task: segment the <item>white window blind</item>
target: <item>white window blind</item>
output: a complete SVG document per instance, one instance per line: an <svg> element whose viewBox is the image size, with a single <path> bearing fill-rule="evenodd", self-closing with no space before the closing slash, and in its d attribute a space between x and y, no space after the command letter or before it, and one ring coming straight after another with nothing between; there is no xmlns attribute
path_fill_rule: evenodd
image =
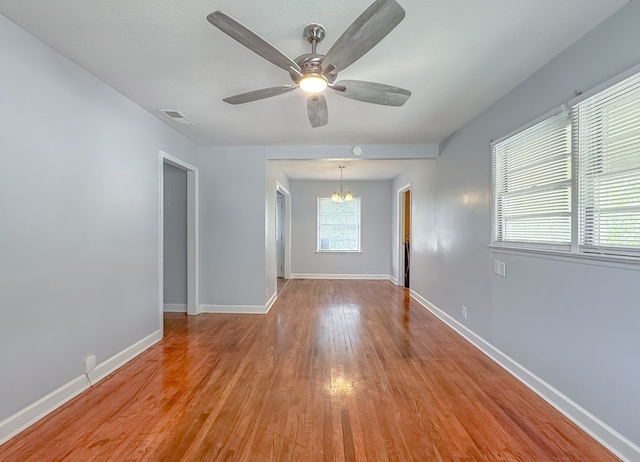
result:
<svg viewBox="0 0 640 462"><path fill-rule="evenodd" d="M352 201L338 202L331 201L331 198L318 198L317 252L360 252L360 197L355 197Z"/></svg>
<svg viewBox="0 0 640 462"><path fill-rule="evenodd" d="M571 121L567 112L562 112L492 145L492 170L494 191L494 244L508 243L516 245L529 245L570 250L571 236L571 185L572 167Z"/></svg>
<svg viewBox="0 0 640 462"><path fill-rule="evenodd" d="M640 73L576 104L574 122L576 126L579 172L579 245L582 252L618 255L640 255Z"/></svg>

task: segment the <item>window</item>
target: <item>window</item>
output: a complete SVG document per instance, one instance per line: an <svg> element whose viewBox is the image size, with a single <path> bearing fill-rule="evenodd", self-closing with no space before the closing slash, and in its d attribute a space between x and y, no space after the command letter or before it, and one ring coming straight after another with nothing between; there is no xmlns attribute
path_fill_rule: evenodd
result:
<svg viewBox="0 0 640 462"><path fill-rule="evenodd" d="M578 140L579 175L579 245L582 251L592 253L623 254L639 254L640 248L640 73L577 104L575 111L575 121Z"/></svg>
<svg viewBox="0 0 640 462"><path fill-rule="evenodd" d="M640 257L640 76L639 67L627 74L629 78L618 77L616 84L606 84L571 103L571 109L558 109L550 116L492 144L492 167L494 222L492 243L497 246L526 247L570 251L574 253Z"/></svg>
<svg viewBox="0 0 640 462"><path fill-rule="evenodd" d="M318 203L317 210L318 214L317 227L317 252L360 252L360 198L358 197L348 202L334 202L329 198L318 198Z"/></svg>
<svg viewBox="0 0 640 462"><path fill-rule="evenodd" d="M570 247L571 239L571 122L567 112L562 112L531 127L492 145L492 154L494 193L494 243L506 243L533 244L544 247Z"/></svg>

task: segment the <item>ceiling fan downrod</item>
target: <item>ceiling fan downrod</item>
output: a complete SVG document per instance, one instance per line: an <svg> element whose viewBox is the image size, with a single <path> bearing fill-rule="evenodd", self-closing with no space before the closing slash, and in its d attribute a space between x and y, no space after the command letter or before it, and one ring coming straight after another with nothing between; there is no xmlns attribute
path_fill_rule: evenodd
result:
<svg viewBox="0 0 640 462"><path fill-rule="evenodd" d="M304 28L303 35L306 40L311 44L312 48L312 54L316 54L316 50L317 44L321 42L325 37L326 32L324 27L317 23L311 23Z"/></svg>

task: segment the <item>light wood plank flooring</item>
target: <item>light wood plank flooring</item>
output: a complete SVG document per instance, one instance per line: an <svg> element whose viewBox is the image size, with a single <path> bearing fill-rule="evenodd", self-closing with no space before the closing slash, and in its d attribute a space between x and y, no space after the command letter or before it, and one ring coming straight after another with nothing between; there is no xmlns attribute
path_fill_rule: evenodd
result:
<svg viewBox="0 0 640 462"><path fill-rule="evenodd" d="M199 315L166 314L164 340L0 448L0 460L7 461L511 461L616 461L610 453L410 298L407 291L386 281L332 281L292 280L268 315Z"/></svg>

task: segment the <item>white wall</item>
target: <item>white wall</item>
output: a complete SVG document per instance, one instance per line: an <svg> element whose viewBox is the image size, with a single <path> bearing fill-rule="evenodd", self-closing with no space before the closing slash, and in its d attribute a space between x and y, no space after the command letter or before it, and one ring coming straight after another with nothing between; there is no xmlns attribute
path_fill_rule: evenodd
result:
<svg viewBox="0 0 640 462"><path fill-rule="evenodd" d="M523 254L493 254L486 248L491 236L490 163L490 140L499 137L572 98L576 89L585 90L640 62L640 2L630 3L442 144L440 158L427 168L402 175L394 181L393 190L410 181L413 185L413 226L414 248L411 279L412 287L418 294L525 367L579 405L623 435L620 439L611 431L611 439L629 459L638 460L640 453L625 441L624 436L640 446L640 399L637 394L640 384L640 334L640 265L616 268L585 261L563 261ZM492 274L493 257L506 262L506 279ZM468 320L461 317L461 305L468 306Z"/></svg>
<svg viewBox="0 0 640 462"><path fill-rule="evenodd" d="M390 273L391 231L388 220L391 215L391 181L356 181L344 182L344 187L348 189L356 196L361 197L361 253L316 253L317 243L317 197L329 197L337 186L337 182L293 180L291 184L292 206L292 275L364 275L389 277Z"/></svg>
<svg viewBox="0 0 640 462"><path fill-rule="evenodd" d="M163 185L163 229L163 294L165 310L170 311L187 311L187 175L186 171L165 163L163 167L164 180Z"/></svg>
<svg viewBox="0 0 640 462"><path fill-rule="evenodd" d="M52 391L83 374L83 357L94 353L101 362L161 329L159 264L160 176L160 149L193 162L197 155L196 146L82 69L0 16L0 157L0 295L0 422Z"/></svg>

